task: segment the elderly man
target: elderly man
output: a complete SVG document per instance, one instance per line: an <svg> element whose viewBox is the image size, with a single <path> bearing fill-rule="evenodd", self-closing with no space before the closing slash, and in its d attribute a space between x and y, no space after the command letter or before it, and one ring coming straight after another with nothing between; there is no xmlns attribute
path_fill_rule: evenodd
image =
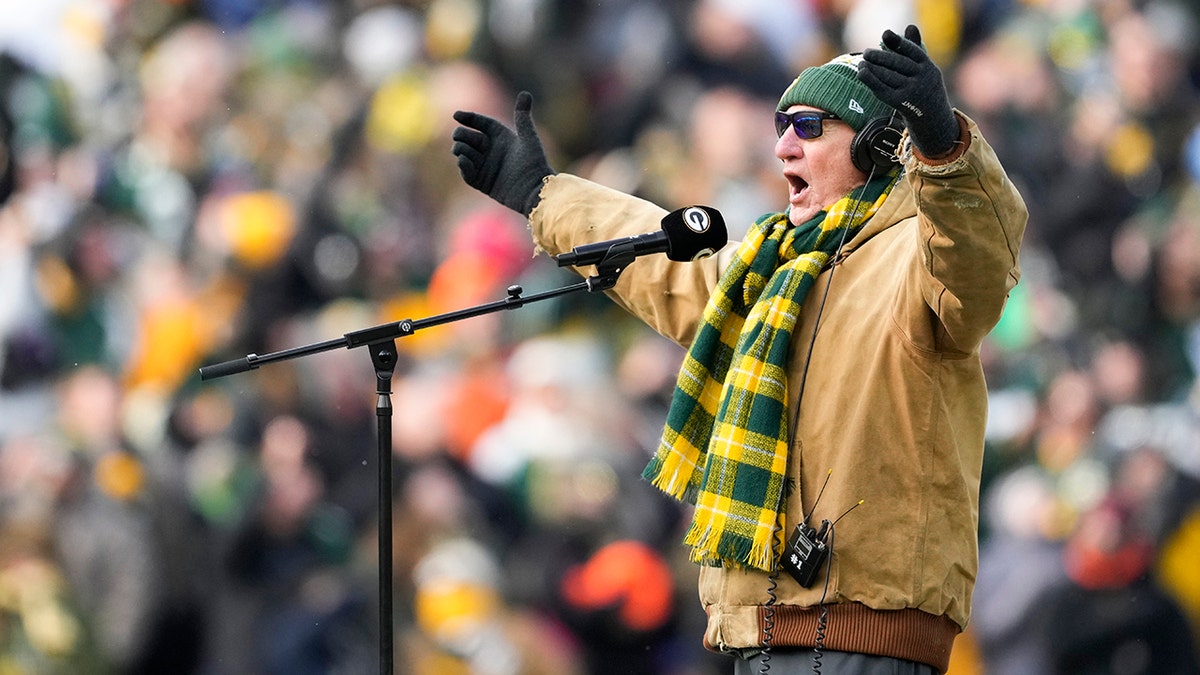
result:
<svg viewBox="0 0 1200 675"><path fill-rule="evenodd" d="M685 541L700 565L700 596L708 617L704 645L736 656L735 673L752 673L756 660L776 673L816 669L840 673L943 672L955 637L967 625L976 570L979 485L988 397L978 351L1019 277L1018 252L1027 216L1025 205L974 123L950 107L940 71L924 52L918 28L909 25L904 36L886 30L880 47L804 70L783 94L775 114L777 155L788 186L788 209L760 217L744 237L708 259L687 263L649 256L629 265L611 292L616 301L660 333L688 348L659 448L643 474L653 484L696 507ZM587 243L655 230L667 212L650 203L549 168L532 123L530 96L518 96L514 130L477 113L458 112L454 149L464 181L529 218L535 244L554 255Z"/></svg>

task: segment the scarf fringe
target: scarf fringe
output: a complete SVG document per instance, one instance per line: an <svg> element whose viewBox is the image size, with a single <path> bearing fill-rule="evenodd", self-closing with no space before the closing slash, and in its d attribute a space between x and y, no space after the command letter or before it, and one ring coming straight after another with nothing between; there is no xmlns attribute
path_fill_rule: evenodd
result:
<svg viewBox="0 0 1200 675"><path fill-rule="evenodd" d="M702 526L694 521L685 535L683 543L692 547L689 558L694 563L709 566L721 566L725 564L731 564L737 567L748 567L767 572L773 571L779 552L773 544L776 537L772 536L771 541L765 542L753 541L729 532L717 532L712 526Z"/></svg>
<svg viewBox="0 0 1200 675"><path fill-rule="evenodd" d="M695 504L700 490L699 482L693 479L695 472L687 464L680 454L673 452L663 452L659 451L650 461L642 472L642 478L663 492L677 500L691 504Z"/></svg>

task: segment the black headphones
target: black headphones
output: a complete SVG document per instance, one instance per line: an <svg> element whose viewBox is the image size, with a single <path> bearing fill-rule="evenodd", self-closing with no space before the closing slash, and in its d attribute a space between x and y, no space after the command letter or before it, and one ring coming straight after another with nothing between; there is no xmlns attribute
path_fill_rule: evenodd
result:
<svg viewBox="0 0 1200 675"><path fill-rule="evenodd" d="M857 132L851 142L850 149L852 161L857 168L869 175L874 171L890 169L894 165L899 164L898 151L904 127L895 114L889 117L880 117L869 120L863 128Z"/></svg>

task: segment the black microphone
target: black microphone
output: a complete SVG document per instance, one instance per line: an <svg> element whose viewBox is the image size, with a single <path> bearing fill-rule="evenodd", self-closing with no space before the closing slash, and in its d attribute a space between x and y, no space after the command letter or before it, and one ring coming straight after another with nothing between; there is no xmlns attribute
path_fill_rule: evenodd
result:
<svg viewBox="0 0 1200 675"><path fill-rule="evenodd" d="M660 231L578 246L568 252L554 256L558 266L580 266L597 264L616 255L630 253L635 257L664 251L669 259L681 262L690 262L713 254L727 243L727 232L722 214L712 207L696 205L672 211L662 218Z"/></svg>

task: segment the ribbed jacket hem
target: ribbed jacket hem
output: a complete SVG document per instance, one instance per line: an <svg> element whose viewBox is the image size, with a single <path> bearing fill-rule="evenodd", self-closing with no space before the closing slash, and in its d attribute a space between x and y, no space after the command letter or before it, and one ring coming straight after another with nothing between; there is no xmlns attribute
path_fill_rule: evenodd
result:
<svg viewBox="0 0 1200 675"><path fill-rule="evenodd" d="M824 649L892 657L928 664L943 673L948 669L952 644L961 629L952 620L915 609L889 610L875 610L858 603L828 605L828 616L824 640ZM820 608L778 604L775 608L771 647L815 647ZM767 607L759 607L759 635L765 638Z"/></svg>

